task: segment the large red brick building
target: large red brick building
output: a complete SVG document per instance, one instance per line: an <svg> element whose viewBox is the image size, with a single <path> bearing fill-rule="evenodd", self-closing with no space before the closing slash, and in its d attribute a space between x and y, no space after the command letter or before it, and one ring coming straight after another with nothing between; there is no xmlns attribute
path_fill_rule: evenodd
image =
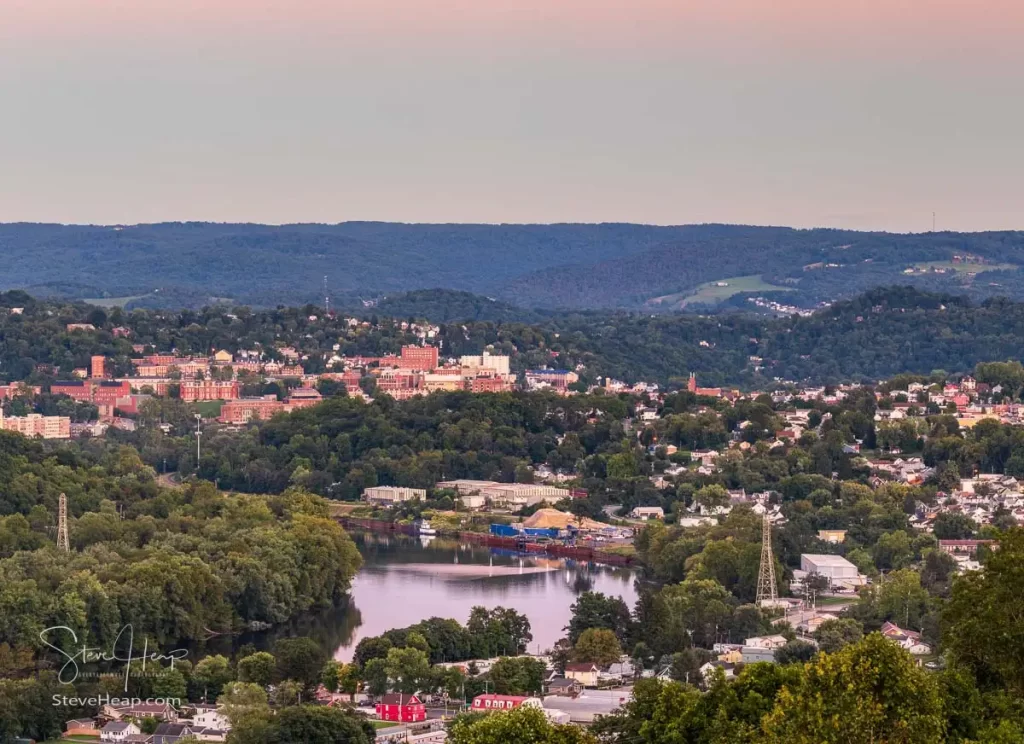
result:
<svg viewBox="0 0 1024 744"><path fill-rule="evenodd" d="M130 406L131 400L131 388L128 380L101 380L92 379L88 380L63 381L55 382L51 385L51 394L64 394L77 401L94 403L98 407L101 418L108 418L114 416L114 409L122 403Z"/></svg>
<svg viewBox="0 0 1024 744"><path fill-rule="evenodd" d="M220 421L226 424L241 425L256 420L265 420L271 418L274 414L285 411L285 404L272 395L255 398L242 398L226 402L221 409Z"/></svg>
<svg viewBox="0 0 1024 744"><path fill-rule="evenodd" d="M92 398L92 387L90 383L82 380L75 380L71 381L64 381L54 382L51 386L51 393L55 395L63 394L68 396L77 401L90 402Z"/></svg>
<svg viewBox="0 0 1024 744"><path fill-rule="evenodd" d="M401 351L401 355L398 361L398 366L405 369L409 369L427 372L438 368L439 356L438 348L433 346L425 346L407 345L402 347Z"/></svg>

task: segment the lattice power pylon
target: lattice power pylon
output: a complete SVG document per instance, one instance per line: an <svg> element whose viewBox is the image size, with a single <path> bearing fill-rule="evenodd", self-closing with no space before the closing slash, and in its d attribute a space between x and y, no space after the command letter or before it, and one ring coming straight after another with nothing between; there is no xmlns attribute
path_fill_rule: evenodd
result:
<svg viewBox="0 0 1024 744"><path fill-rule="evenodd" d="M65 494L61 493L59 498L58 515L57 545L58 549L66 552L70 552L70 548L67 517L67 499Z"/></svg>
<svg viewBox="0 0 1024 744"><path fill-rule="evenodd" d="M774 557L771 545L771 524L766 513L763 518L762 535L762 546L759 573L756 596L756 603L760 606L774 606L778 600L774 563Z"/></svg>

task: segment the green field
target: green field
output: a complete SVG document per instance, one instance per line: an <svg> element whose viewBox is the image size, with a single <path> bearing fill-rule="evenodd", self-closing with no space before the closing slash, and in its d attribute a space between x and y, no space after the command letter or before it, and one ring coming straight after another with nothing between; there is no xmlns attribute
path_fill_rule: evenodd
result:
<svg viewBox="0 0 1024 744"><path fill-rule="evenodd" d="M119 306L122 307L131 301L140 299L149 295L138 295L136 296L131 296L107 298L86 298L81 301L85 303L102 307L107 309Z"/></svg>
<svg viewBox="0 0 1024 744"><path fill-rule="evenodd" d="M762 280L761 275L748 275L712 281L700 285L695 289L684 292L653 298L647 302L653 305L672 305L680 307L684 307L690 304L717 304L739 293L748 292L793 291L793 288L768 283Z"/></svg>
<svg viewBox="0 0 1024 744"><path fill-rule="evenodd" d="M1003 263L997 264L970 262L955 263L951 261L933 261L914 264L913 268L920 270L938 269L945 270L952 270L958 273L980 273L985 271L1006 270L1013 270L1019 268L1017 265Z"/></svg>
<svg viewBox="0 0 1024 744"><path fill-rule="evenodd" d="M214 418L219 417L224 401L201 401L194 404L198 412L205 418Z"/></svg>

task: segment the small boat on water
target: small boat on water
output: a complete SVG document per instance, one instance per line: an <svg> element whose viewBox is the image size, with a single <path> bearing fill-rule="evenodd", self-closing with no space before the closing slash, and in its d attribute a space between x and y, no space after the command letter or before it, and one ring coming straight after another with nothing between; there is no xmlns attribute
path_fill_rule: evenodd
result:
<svg viewBox="0 0 1024 744"><path fill-rule="evenodd" d="M418 529L420 535L436 535L437 531L431 526L429 522L425 520L421 520L419 524L419 531Z"/></svg>

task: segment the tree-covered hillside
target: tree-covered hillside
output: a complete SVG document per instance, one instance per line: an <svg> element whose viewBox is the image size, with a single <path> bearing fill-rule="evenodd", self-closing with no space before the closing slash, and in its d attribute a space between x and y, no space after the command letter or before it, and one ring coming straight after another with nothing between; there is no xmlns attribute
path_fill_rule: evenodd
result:
<svg viewBox="0 0 1024 744"><path fill-rule="evenodd" d="M477 293L526 308L642 308L663 311L745 303L747 296L782 291L789 302L809 307L902 279L924 289L964 292L976 298L1001 295L1024 298L1017 267L1024 264L1024 232L913 235L717 225L663 227L631 224L489 225L425 225L353 222L334 225L284 225L185 223L125 226L0 225L0 248L6 260L1 288L23 288L37 295L119 302L142 307L199 307L219 299L261 307L322 301L324 277L337 305L358 307L360 303L405 291L437 287ZM693 292L704 283L741 278L733 290L718 293L710 302Z"/></svg>

